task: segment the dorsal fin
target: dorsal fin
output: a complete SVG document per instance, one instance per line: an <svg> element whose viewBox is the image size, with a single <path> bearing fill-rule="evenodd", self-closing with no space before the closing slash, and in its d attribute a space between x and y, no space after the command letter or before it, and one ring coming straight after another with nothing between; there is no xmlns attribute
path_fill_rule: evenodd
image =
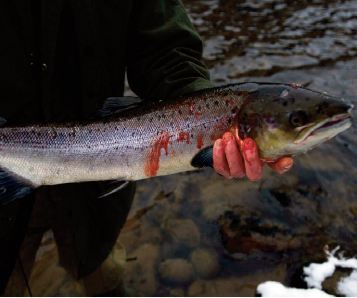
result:
<svg viewBox="0 0 357 298"><path fill-rule="evenodd" d="M131 97L127 96L129 97L110 97L106 99L101 110L98 111L99 116L104 117L110 116L114 114L116 114L138 107L143 101L141 98L137 97Z"/></svg>

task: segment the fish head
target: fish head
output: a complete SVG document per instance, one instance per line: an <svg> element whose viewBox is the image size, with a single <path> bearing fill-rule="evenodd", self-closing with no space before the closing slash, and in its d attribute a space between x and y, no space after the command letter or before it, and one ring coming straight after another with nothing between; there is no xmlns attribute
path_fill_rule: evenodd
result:
<svg viewBox="0 0 357 298"><path fill-rule="evenodd" d="M330 139L351 126L352 122L350 112L353 107L340 99L326 94L295 86L276 84L261 84L256 90L248 93L247 98L240 110L238 117L238 130L241 138L250 137L255 140L259 148L261 158L268 160L275 160L283 156L291 156L305 152Z"/></svg>

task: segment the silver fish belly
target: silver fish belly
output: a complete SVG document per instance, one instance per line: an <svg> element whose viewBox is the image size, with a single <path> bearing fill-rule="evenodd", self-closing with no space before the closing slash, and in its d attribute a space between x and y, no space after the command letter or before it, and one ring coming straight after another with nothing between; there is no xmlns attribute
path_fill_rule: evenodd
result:
<svg viewBox="0 0 357 298"><path fill-rule="evenodd" d="M0 167L5 169L29 182L34 186L90 181L96 181L117 179L124 180L138 180L156 176L166 175L196 169L190 165L192 158L201 148L212 145L215 139L225 132L230 126L242 101L241 97L227 91L224 95L220 94L219 101L212 93L198 97L190 97L178 102L160 105L159 108L144 113L117 117L108 121L90 123L83 125L12 127L0 129Z"/></svg>

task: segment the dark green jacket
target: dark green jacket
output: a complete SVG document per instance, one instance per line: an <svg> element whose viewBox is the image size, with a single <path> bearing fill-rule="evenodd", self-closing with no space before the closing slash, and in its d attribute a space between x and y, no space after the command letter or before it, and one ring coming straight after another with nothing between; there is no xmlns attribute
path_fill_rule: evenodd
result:
<svg viewBox="0 0 357 298"><path fill-rule="evenodd" d="M0 57L0 115L13 122L26 122L36 120L48 121L86 118L97 110L102 104L104 99L111 96L119 96L123 95L125 71L127 68L129 85L139 97L156 99L176 96L210 86L208 73L201 61L202 42L190 22L180 1L176 0L104 0L74 0L70 1L58 0L45 1L35 0L0 1L0 34L1 38Z"/></svg>
<svg viewBox="0 0 357 298"><path fill-rule="evenodd" d="M8 124L19 124L41 121L81 120L95 114L107 97L122 96L124 89L125 70L127 70L129 84L137 95L148 100L163 99L177 96L211 86L207 70L201 61L202 44L198 35L192 26L179 0L9 0L0 2L0 115L8 120ZM97 200L98 193L106 185L93 184L64 186L58 190L61 195L66 197L65 212L70 217L65 221L69 226L73 226L79 265L77 277L87 274L96 268L103 260L111 249L129 209L132 195L125 199L115 199ZM7 275L13 264L13 259L25 229L31 204L31 200L24 200L0 208L0 293Z"/></svg>

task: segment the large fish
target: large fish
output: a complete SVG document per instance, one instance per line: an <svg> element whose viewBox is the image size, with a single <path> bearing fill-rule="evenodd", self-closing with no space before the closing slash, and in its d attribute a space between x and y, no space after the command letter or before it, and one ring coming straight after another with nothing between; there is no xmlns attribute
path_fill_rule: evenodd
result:
<svg viewBox="0 0 357 298"><path fill-rule="evenodd" d="M138 100L129 98L109 99L102 112L110 115L98 121L83 123L36 125L21 127L0 127L0 201L4 202L25 196L29 190L41 186L77 182L107 180L135 180L193 170L200 167L212 165L212 143L225 132L231 130L242 138L250 136L257 142L262 159L271 161L283 156L291 156L304 152L333 137L351 126L351 106L336 98L294 85L269 83L242 83L204 90L180 99L138 104Z"/></svg>

